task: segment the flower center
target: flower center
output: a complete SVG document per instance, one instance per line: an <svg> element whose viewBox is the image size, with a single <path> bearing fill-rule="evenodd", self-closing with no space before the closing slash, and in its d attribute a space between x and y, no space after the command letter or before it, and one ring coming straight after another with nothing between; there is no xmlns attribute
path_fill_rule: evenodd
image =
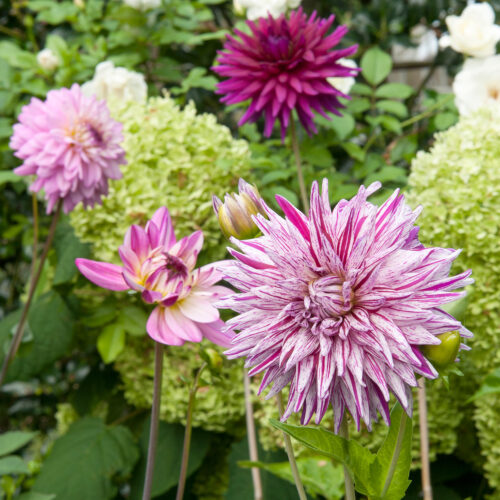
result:
<svg viewBox="0 0 500 500"><path fill-rule="evenodd" d="M352 309L354 301L354 294L349 281L345 281L341 278L334 276L326 276L317 279L309 283L308 289L309 293L304 299L304 308L298 319L300 324L305 327L308 327L313 334L319 334L332 335L336 334L343 320L342 317Z"/></svg>
<svg viewBox="0 0 500 500"><path fill-rule="evenodd" d="M100 132L96 129L90 124L87 124L87 130L90 137L94 145L101 145L103 142L103 138Z"/></svg>
<svg viewBox="0 0 500 500"><path fill-rule="evenodd" d="M153 252L151 256L145 260L142 266L141 273L142 279L140 284L146 287L148 290L160 292L164 295L174 292L178 287L180 283L187 279L189 275L188 269L181 259L166 252Z"/></svg>
<svg viewBox="0 0 500 500"><path fill-rule="evenodd" d="M86 148L96 146L102 146L104 142L104 139L100 131L91 124L91 123L80 121L71 127L66 130L67 136L71 139L74 144L77 144L83 148Z"/></svg>
<svg viewBox="0 0 500 500"><path fill-rule="evenodd" d="M494 87L490 87L489 89L488 87L488 96L493 99L497 101L500 95L500 91L498 88Z"/></svg>
<svg viewBox="0 0 500 500"><path fill-rule="evenodd" d="M334 276L325 276L313 281L309 285L309 297L312 305L318 309L323 317L338 318L344 315L351 310L353 299L353 292L349 281L344 281L342 278Z"/></svg>
<svg viewBox="0 0 500 500"><path fill-rule="evenodd" d="M289 36L281 35L269 35L262 40L262 44L265 48L265 52L268 59L278 62L279 61L285 61L289 59L290 55L290 45L291 41Z"/></svg>

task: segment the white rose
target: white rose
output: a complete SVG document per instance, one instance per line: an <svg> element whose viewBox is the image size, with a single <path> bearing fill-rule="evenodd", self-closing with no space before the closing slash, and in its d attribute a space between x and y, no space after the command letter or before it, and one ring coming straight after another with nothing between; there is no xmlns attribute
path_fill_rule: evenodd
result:
<svg viewBox="0 0 500 500"><path fill-rule="evenodd" d="M107 61L97 65L94 76L92 80L83 84L82 89L83 93L87 95L94 95L99 99L121 103L132 101L144 102L147 98L147 86L144 77L141 73L134 72L121 67L114 67L113 62Z"/></svg>
<svg viewBox="0 0 500 500"><path fill-rule="evenodd" d="M58 67L60 63L58 56L49 48L45 48L37 54L37 61L40 67L48 71L52 71Z"/></svg>
<svg viewBox="0 0 500 500"><path fill-rule="evenodd" d="M432 61L436 56L438 52L438 41L435 32L422 24L420 24L413 27L410 32L411 41L417 46L413 47L405 46L401 44L394 44L392 48L392 56L395 63L423 62Z"/></svg>
<svg viewBox="0 0 500 500"><path fill-rule="evenodd" d="M233 3L233 7L236 13L236 14L240 15L244 14L245 9L240 0L234 0Z"/></svg>
<svg viewBox="0 0 500 500"><path fill-rule="evenodd" d="M278 17L289 9L297 8L300 4L301 0L234 0L234 8L237 13L242 13L245 8L246 10L246 15L248 19L253 20L263 17L267 17L269 14L273 17Z"/></svg>
<svg viewBox="0 0 500 500"><path fill-rule="evenodd" d="M144 11L155 8L161 6L161 0L124 0L125 4L131 7L139 10Z"/></svg>
<svg viewBox="0 0 500 500"><path fill-rule="evenodd" d="M327 79L328 83L341 92L345 94L348 94L355 82L355 77L329 77ZM337 62L342 65L351 68L357 68L358 66L354 60L345 58L340 58Z"/></svg>
<svg viewBox="0 0 500 500"><path fill-rule="evenodd" d="M460 16L446 16L446 22L449 32L449 36L442 37L440 44L441 47L451 46L455 51L476 57L488 57L495 53L496 45L500 38L500 26L495 24L495 15L491 6L486 3L468 5Z"/></svg>
<svg viewBox="0 0 500 500"><path fill-rule="evenodd" d="M467 59L461 71L457 75L453 83L453 90L455 94L455 103L461 115L467 115L481 108L486 107L490 108L497 107L500 109L500 54L486 58L476 59Z"/></svg>

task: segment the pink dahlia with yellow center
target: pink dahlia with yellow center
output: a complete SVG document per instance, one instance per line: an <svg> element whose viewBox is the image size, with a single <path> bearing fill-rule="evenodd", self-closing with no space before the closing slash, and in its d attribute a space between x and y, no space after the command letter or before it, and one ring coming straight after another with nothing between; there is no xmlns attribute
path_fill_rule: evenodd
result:
<svg viewBox="0 0 500 500"><path fill-rule="evenodd" d="M86 208L100 202L102 196L108 193L108 179L121 179L120 165L125 163L125 152L121 146L122 139L122 125L111 117L105 102L83 95L79 86L75 84L69 89L65 88L49 91L45 102L33 97L30 103L22 108L9 145L15 152L15 156L23 160L23 164L14 171L20 176L35 176L30 188L34 193L44 189L47 206L47 214L51 212L58 201L62 199L64 212L70 212L81 201Z"/></svg>
<svg viewBox="0 0 500 500"><path fill-rule="evenodd" d="M77 267L86 278L101 287L116 291L133 290L140 293L145 302L156 306L150 316L146 326L147 332L155 341L169 345L182 345L185 341L200 342L203 337L219 345L228 346L233 336L232 332L225 333L225 326L214 303L232 291L227 288L215 284L223 277L214 264L195 269L196 261L203 244L203 234L199 230L177 242L169 213L165 207L160 207L144 228L136 225L131 226L127 232L123 244L118 250L123 264L119 265L79 258L75 260Z"/></svg>
<svg viewBox="0 0 500 500"><path fill-rule="evenodd" d="M229 105L249 100L249 106L239 123L254 122L264 115L265 121L264 135L270 137L276 119L280 122L282 140L291 119L292 110L296 110L301 123L309 134L317 131L313 120L315 111L329 119L328 112L340 115L340 109L344 107L338 97L350 98L329 83L328 78L357 76L358 69L341 65L340 59L356 53L357 46L335 49L347 31L346 26L339 26L332 33L328 33L334 21L333 15L326 19L320 18L314 13L309 17L300 9L292 12L288 19L284 14L276 19L269 17L247 22L250 34L235 29L235 36L229 36L217 59L218 65L211 69L227 79L217 85L217 93L224 95L221 101Z"/></svg>
<svg viewBox="0 0 500 500"><path fill-rule="evenodd" d="M411 210L397 190L380 208L366 200L380 186L379 182L361 189L353 199L340 201L332 211L328 197L328 185L326 179L320 194L317 182L312 185L310 214L305 215L280 196L275 197L284 214L284 218L266 206L266 218L259 214L253 217L262 233L260 237L245 241L231 240L243 251L229 250L236 260L224 267L225 279L242 292L223 297L219 305L234 310L240 314L227 322L229 326L239 331L226 354L231 358L245 357L250 375L262 374L261 391L270 385L269 398L289 386L288 404L282 418L286 419L294 412L301 412L302 423L307 424L315 413L316 424L320 422L329 406L333 406L337 431L346 410L352 415L359 428L362 419L369 429L378 412L389 423L389 399L392 392L408 414L412 409L412 388L417 385L416 376L435 378L438 373L422 352L423 347L441 344L438 335L455 330L464 338L472 334L458 321L443 310L441 306L462 296L464 292L453 291L471 283L470 270L455 276L449 276L451 264L460 251L436 247L425 248L418 240L418 228L414 224L422 209Z"/></svg>

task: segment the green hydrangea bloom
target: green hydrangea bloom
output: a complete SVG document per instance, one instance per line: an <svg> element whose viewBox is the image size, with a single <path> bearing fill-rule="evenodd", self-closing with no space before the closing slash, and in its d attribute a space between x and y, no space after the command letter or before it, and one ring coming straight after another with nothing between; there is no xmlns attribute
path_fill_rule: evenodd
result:
<svg viewBox="0 0 500 500"><path fill-rule="evenodd" d="M225 253L225 243L212 208L212 194L222 195L235 188L239 177L249 178L250 170L249 148L246 141L233 139L228 128L217 123L215 115L209 114L197 114L194 104L190 103L183 110L169 97L151 97L146 103L131 102L127 107L113 107L113 116L123 123L124 143L128 164L122 167L123 179L109 183L109 195L103 199L102 205L87 211L80 207L71 212L71 221L80 239L93 243L94 258L110 262L118 262L117 248L122 243L125 232L132 223L141 224L151 217L158 207L164 205L168 207L173 217L176 233L180 237L199 229L203 230L205 238L203 260L210 261L221 259Z"/></svg>
<svg viewBox="0 0 500 500"><path fill-rule="evenodd" d="M472 267L475 284L469 289L469 303L464 323L476 336L469 341L473 351L461 354L460 368L466 376L454 379L449 394L446 388L437 384L428 384L429 394L430 441L434 451L450 453L464 440L463 430L474 433L474 423L470 421L471 407L465 403L485 375L494 368L500 366L500 337L498 330L500 311L500 254L498 247L500 224L500 112L492 110L484 110L469 117L462 117L457 125L438 135L429 153L419 152L412 165L412 172L409 179L409 203L415 206L422 203L424 210L419 219L421 241L425 244L464 249L461 255L455 262L453 270L457 273ZM492 396L487 400L478 400L474 418L482 451L486 461L485 468L490 485L500 490L500 411L494 411L500 404L499 396ZM479 456L478 450L469 450L467 456ZM474 436L469 435L467 441L474 443Z"/></svg>
<svg viewBox="0 0 500 500"><path fill-rule="evenodd" d="M193 426L216 432L225 432L238 436L243 435L245 426L244 418L243 363L224 359L220 376L215 376L207 369L203 372L196 398L196 410L193 415ZM162 386L162 396L160 412L160 419L170 423L180 423L185 425L189 392L196 372L203 363L199 353L200 344L187 343L183 346L165 347ZM154 356L153 343L144 341L144 339L129 338L125 348L115 363L115 367L120 373L125 397L128 402L138 408L150 408L152 403L154 371ZM225 350L203 340L203 344L221 351Z"/></svg>

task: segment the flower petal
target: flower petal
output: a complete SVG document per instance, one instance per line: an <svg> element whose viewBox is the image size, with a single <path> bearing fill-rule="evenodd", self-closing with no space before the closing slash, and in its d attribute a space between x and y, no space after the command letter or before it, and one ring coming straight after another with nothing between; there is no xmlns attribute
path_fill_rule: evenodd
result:
<svg viewBox="0 0 500 500"><path fill-rule="evenodd" d="M116 291L122 291L127 290L130 288L123 278L122 267L114 264L102 262L81 258L77 258L75 261L76 266L83 275L92 282L100 287Z"/></svg>
<svg viewBox="0 0 500 500"><path fill-rule="evenodd" d="M203 334L203 336L212 342L223 347L230 347L232 340L235 336L234 332L232 330L228 330L224 322L220 319L211 323L203 323L197 324Z"/></svg>
<svg viewBox="0 0 500 500"><path fill-rule="evenodd" d="M165 308L158 306L152 312L148 319L146 327L147 332L152 339L160 343L168 345L183 345L185 341L175 334L169 327L166 322L165 315Z"/></svg>

